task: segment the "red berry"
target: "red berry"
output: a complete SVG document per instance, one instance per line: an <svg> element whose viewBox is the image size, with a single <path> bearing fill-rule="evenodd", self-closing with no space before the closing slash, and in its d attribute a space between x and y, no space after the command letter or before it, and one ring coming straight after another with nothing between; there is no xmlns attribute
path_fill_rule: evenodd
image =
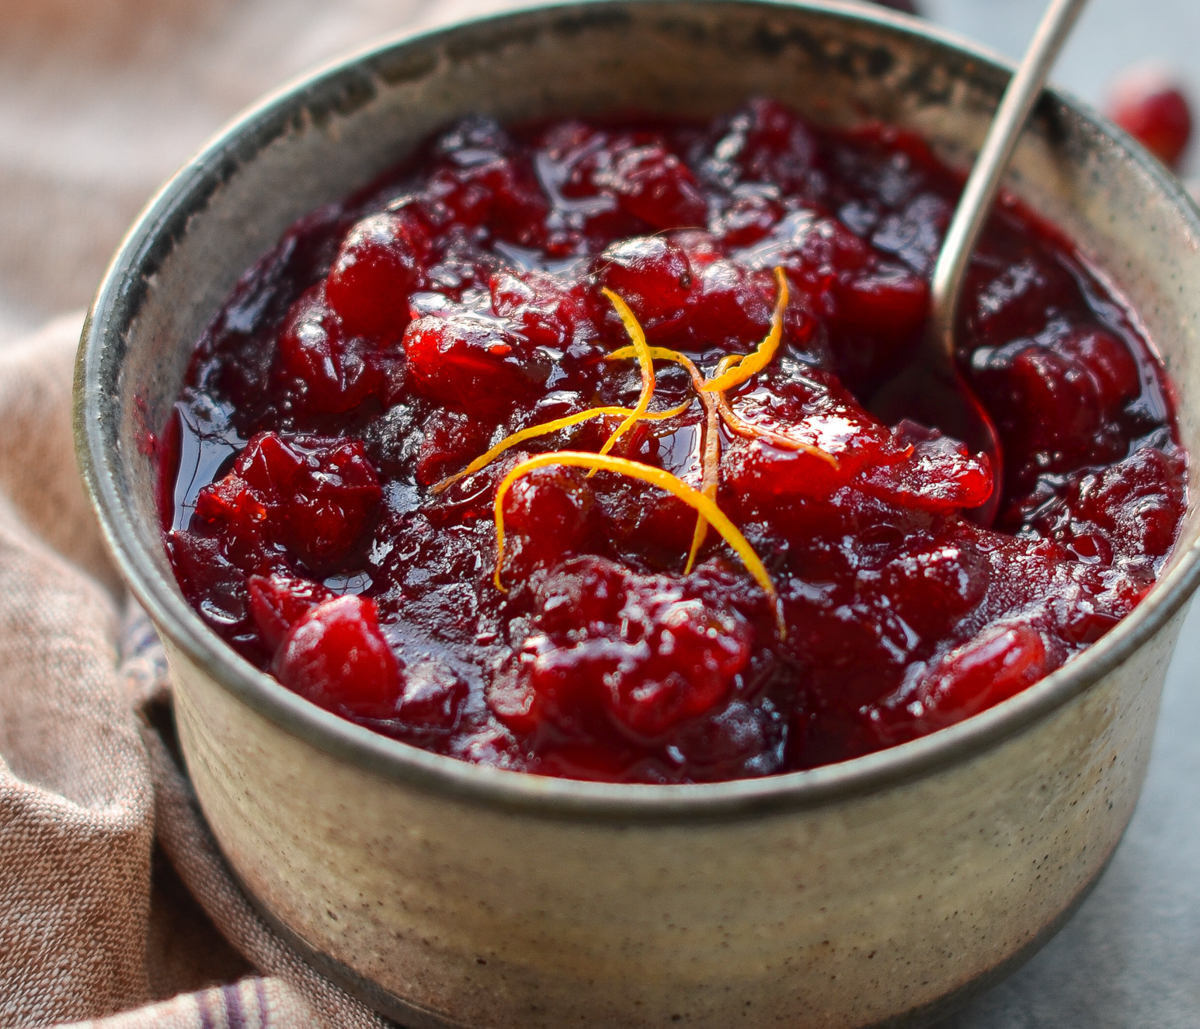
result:
<svg viewBox="0 0 1200 1029"><path fill-rule="evenodd" d="M227 553L245 567L267 571L271 563L293 556L315 571L333 570L347 557L379 513L382 489L359 441L302 437L286 439L274 433L262 433L252 438L225 477L199 491L195 515L200 524L224 531Z"/></svg>
<svg viewBox="0 0 1200 1029"><path fill-rule="evenodd" d="M453 730L458 722L461 709L468 696L468 685L444 663L433 659L418 662L405 670L403 690L397 713L398 719L411 729L444 733Z"/></svg>
<svg viewBox="0 0 1200 1029"><path fill-rule="evenodd" d="M695 178L689 168L659 141L616 151L609 165L597 170L593 177L595 183L615 193L622 208L658 229L671 229L699 226L706 224L707 207Z"/></svg>
<svg viewBox="0 0 1200 1029"><path fill-rule="evenodd" d="M303 615L285 636L274 663L274 673L285 686L323 708L336 711L343 710L362 717L385 718L394 716L403 686L401 666L379 628L374 602L357 596L344 596L324 602Z"/></svg>
<svg viewBox="0 0 1200 1029"><path fill-rule="evenodd" d="M405 334L403 345L408 360L409 382L416 391L449 407L485 418L498 417L509 410L515 400L532 397L539 391L550 372L549 362L523 337L506 330L494 321L463 316L442 317L428 316L411 323Z"/></svg>
<svg viewBox="0 0 1200 1029"><path fill-rule="evenodd" d="M357 223L342 242L326 282L325 294L329 304L340 317L346 334L379 339L395 339L401 335L409 320L408 300L412 293L425 287L425 278L422 263L430 244L424 228L409 210L396 213L384 213L370 216Z"/></svg>
<svg viewBox="0 0 1200 1029"><path fill-rule="evenodd" d="M981 506L990 498L993 488L993 477L988 457L984 454L972 455L962 443L908 422L898 425L897 441L911 445L912 451L900 461L878 464L864 472L856 483L863 491L900 506L932 512L945 512L968 510Z"/></svg>
<svg viewBox="0 0 1200 1029"><path fill-rule="evenodd" d="M422 427L422 440L414 469L417 482L424 486L431 486L464 466L487 449L487 427L462 412L439 409L432 413Z"/></svg>
<svg viewBox="0 0 1200 1029"><path fill-rule="evenodd" d="M248 581L250 610L262 639L271 653L277 649L293 625L313 607L332 598L334 594L322 585L309 580L278 574L266 576L251 576Z"/></svg>
<svg viewBox="0 0 1200 1029"><path fill-rule="evenodd" d="M1151 66L1130 69L1120 75L1112 86L1106 108L1109 117L1133 136L1169 167L1177 168L1190 140L1192 121L1188 102L1178 86L1162 69Z"/></svg>
<svg viewBox="0 0 1200 1029"><path fill-rule="evenodd" d="M361 337L348 335L341 321L327 304L322 283L306 291L292 306L279 338L279 360L281 369L294 383L295 404L303 414L335 414L347 412L372 398L385 405L397 387L400 377L400 367L394 356L378 352L373 344Z"/></svg>
<svg viewBox="0 0 1200 1029"><path fill-rule="evenodd" d="M719 163L736 162L745 179L773 184L787 194L804 186L817 154L817 143L810 129L797 115L782 104L772 99L755 98L730 119L726 133L712 150Z"/></svg>
<svg viewBox="0 0 1200 1029"><path fill-rule="evenodd" d="M923 710L919 717L928 731L950 725L1009 698L1042 678L1048 672L1046 647L1039 633L1027 624L1018 623L1010 625L994 625L984 630L978 637L947 655L934 669L919 690L919 702Z"/></svg>
<svg viewBox="0 0 1200 1029"><path fill-rule="evenodd" d="M507 528L518 541L522 562L553 563L580 546L587 534L593 499L592 489L582 474L571 468L550 467L536 470L516 481L505 498L504 513Z"/></svg>
<svg viewBox="0 0 1200 1029"><path fill-rule="evenodd" d="M519 276L509 272L498 273L491 278L492 310L499 316L511 320L528 340L535 345L564 349L575 341L581 342L595 338L598 332L590 316L587 292L582 283L570 284L561 277L538 271L528 271Z"/></svg>
<svg viewBox="0 0 1200 1029"><path fill-rule="evenodd" d="M707 264L688 300L688 327L691 345L699 351L713 345L734 352L754 346L769 332L777 287L769 272L752 273L728 260L720 259Z"/></svg>
<svg viewBox="0 0 1200 1029"><path fill-rule="evenodd" d="M503 679L488 698L493 710L517 732L532 732L545 726L594 736L610 727L633 739L649 740L716 706L729 695L735 677L748 665L754 629L737 611L685 593L678 580L655 576L640 576L597 558L578 558L568 562L541 586L543 627L562 624L573 626L564 633L533 634L519 655L516 678ZM579 587L593 578L600 584L600 598Z"/></svg>
<svg viewBox="0 0 1200 1029"><path fill-rule="evenodd" d="M730 206L717 215L713 230L728 247L743 247L752 245L767 236L783 216L784 210L780 203L771 197L755 192L749 192L735 197Z"/></svg>
<svg viewBox="0 0 1200 1029"><path fill-rule="evenodd" d="M596 260L596 274L601 285L613 291L627 303L649 336L657 336L677 325L684 315L684 309L693 288L693 275L686 253L676 242L660 236L646 236L621 241L607 248Z"/></svg>

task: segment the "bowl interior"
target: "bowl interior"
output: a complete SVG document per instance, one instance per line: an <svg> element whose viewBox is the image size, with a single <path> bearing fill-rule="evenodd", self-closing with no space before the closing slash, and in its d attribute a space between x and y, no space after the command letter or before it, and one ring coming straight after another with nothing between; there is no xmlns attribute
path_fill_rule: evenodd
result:
<svg viewBox="0 0 1200 1029"><path fill-rule="evenodd" d="M645 0L545 8L484 20L406 41L383 44L285 88L234 123L171 180L131 231L99 292L85 335L77 388L81 459L117 560L158 624L201 663L264 712L275 716L290 703L293 716L326 726L314 708L311 715L295 714L300 701L230 654L181 599L159 538L153 447L144 444L166 424L194 344L241 274L293 221L323 203L341 199L410 152L432 130L470 111L508 120L632 110L709 118L756 94L772 94L814 120L838 126L876 119L917 130L952 162L964 163L985 131L1008 74L1002 65L921 23L855 4ZM1200 313L1200 220L1177 184L1117 131L1062 95L1047 95L1017 154L1007 185L1036 210L1074 238L1084 256L1129 300L1159 350L1177 390L1180 437L1191 452L1200 452L1200 369L1194 354ZM1200 527L1194 492L1171 570L1135 614L1081 658L1012 702L935 736L961 742L990 728L999 734L1060 703L1108 669L1183 603L1197 573L1195 546ZM903 762L905 747L860 761L881 768ZM379 743L396 761L415 760L403 744Z"/></svg>

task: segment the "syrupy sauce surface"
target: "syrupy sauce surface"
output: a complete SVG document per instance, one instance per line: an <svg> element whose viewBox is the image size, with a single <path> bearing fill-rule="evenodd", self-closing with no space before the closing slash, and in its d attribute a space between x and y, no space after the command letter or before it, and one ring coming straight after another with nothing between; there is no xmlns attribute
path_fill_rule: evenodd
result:
<svg viewBox="0 0 1200 1029"><path fill-rule="evenodd" d="M1029 686L1102 636L1146 594L1172 547L1185 503L1186 457L1175 441L1165 376L1127 309L1053 231L1010 202L993 218L973 265L963 306L961 366L1001 429L1006 475L997 525L981 529L960 514L988 496L986 465L959 445L912 425L883 426L863 407L914 347L928 302L927 279L960 183L915 137L881 127L825 132L762 99L708 125L565 122L506 130L480 117L450 128L403 168L356 196L303 218L244 277L199 343L163 446L162 505L165 541L184 593L208 624L249 660L312 701L385 734L449 756L542 774L639 782L713 781L807 768L884 748L957 722ZM725 354L751 352L769 330L779 267L790 286L780 351L762 373L727 394L742 420L820 448L838 460L721 430L719 502L763 559L779 594L787 635L779 634L769 600L724 541L711 530L693 572L683 575L696 513L656 487L608 473L549 466L516 481L506 505L505 595L495 588L492 503L499 480L523 457L551 450L597 451L621 419L594 420L524 443L438 495L430 489L514 431L600 405L634 406L641 388L637 362L604 359L630 340L603 288L627 300L652 345L686 352L706 375ZM699 489L706 416L682 367L658 361L654 411L692 400L679 417L635 423L612 453L670 471Z"/></svg>

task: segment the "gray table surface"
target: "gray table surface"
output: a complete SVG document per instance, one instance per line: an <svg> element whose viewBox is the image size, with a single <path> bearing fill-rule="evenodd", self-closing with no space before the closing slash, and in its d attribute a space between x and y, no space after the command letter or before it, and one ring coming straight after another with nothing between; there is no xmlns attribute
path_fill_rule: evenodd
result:
<svg viewBox="0 0 1200 1029"><path fill-rule="evenodd" d="M1188 618L1169 674L1148 778L1133 821L1111 864L1097 888L1062 932L1018 972L938 1027L944 1029L1195 1029L1200 1026L1200 604L1195 604ZM1190 88L1200 114L1200 0L1092 0L1060 61L1053 80L1098 106L1114 72L1132 63L1153 59L1171 64ZM1019 56L1044 6L1044 0L924 0L930 18L1013 57ZM1188 170L1200 168L1193 151Z"/></svg>

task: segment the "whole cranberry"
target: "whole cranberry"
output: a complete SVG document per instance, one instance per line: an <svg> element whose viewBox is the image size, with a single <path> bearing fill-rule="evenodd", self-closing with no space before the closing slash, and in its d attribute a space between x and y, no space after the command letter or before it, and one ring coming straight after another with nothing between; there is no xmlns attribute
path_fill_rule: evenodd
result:
<svg viewBox="0 0 1200 1029"><path fill-rule="evenodd" d="M374 601L349 595L324 602L306 613L291 629L283 641L274 663L274 673L285 686L309 700L329 710L345 709L362 717L386 718L394 714L403 689L401 665L380 631Z"/></svg>
<svg viewBox="0 0 1200 1029"><path fill-rule="evenodd" d="M630 147L616 154L610 166L597 171L594 177L596 183L613 191L624 209L657 229L671 229L705 224L707 211L706 203L692 172L677 156L669 152L661 142L653 142L646 145Z"/></svg>
<svg viewBox="0 0 1200 1029"><path fill-rule="evenodd" d="M500 326L493 320L461 316L448 317L428 316L411 323L405 333L403 345L408 362L409 383L414 390L449 407L485 418L497 417L510 409L514 399L532 396L540 390L551 370L546 358L523 337Z"/></svg>
<svg viewBox="0 0 1200 1029"><path fill-rule="evenodd" d="M340 316L346 333L378 339L399 338L409 320L409 296L424 286L425 277L421 262L429 243L424 230L413 213L404 210L396 213L381 213L363 219L354 226L343 241L327 278L325 293L330 306Z"/></svg>
<svg viewBox="0 0 1200 1029"><path fill-rule="evenodd" d="M536 470L516 481L505 499L504 515L511 533L521 537L521 555L524 560L549 564L560 558L562 554L578 547L586 535L593 499L592 489L577 469L550 467Z"/></svg>
<svg viewBox="0 0 1200 1029"><path fill-rule="evenodd" d="M349 334L341 320L329 305L322 284L318 284L301 295L292 305L279 337L279 369L285 379L293 384L294 403L301 414L338 414L346 412L373 398L385 404L399 379L399 364L392 355L377 352L375 345L361 336Z"/></svg>
<svg viewBox="0 0 1200 1029"><path fill-rule="evenodd" d="M650 336L658 326L672 325L680 318L693 286L693 275L686 253L675 241L659 236L645 236L620 241L607 248L596 260L597 276L601 284L619 295L630 307Z"/></svg>
<svg viewBox="0 0 1200 1029"><path fill-rule="evenodd" d="M277 649L293 625L312 608L333 597L333 593L321 584L305 579L275 573L268 576L253 575L248 580L249 606L260 635L272 652Z"/></svg>
<svg viewBox="0 0 1200 1029"><path fill-rule="evenodd" d="M381 486L360 441L305 436L286 439L271 431L253 436L226 476L200 490L193 527L221 533L225 555L243 567L267 569L281 557L279 548L317 572L331 570L357 545L378 514L382 497Z"/></svg>
<svg viewBox="0 0 1200 1029"><path fill-rule="evenodd" d="M1169 167L1177 168L1190 139L1192 122L1188 103L1179 87L1163 69L1152 66L1143 66L1126 70L1113 83L1106 106L1109 117L1138 140Z"/></svg>

